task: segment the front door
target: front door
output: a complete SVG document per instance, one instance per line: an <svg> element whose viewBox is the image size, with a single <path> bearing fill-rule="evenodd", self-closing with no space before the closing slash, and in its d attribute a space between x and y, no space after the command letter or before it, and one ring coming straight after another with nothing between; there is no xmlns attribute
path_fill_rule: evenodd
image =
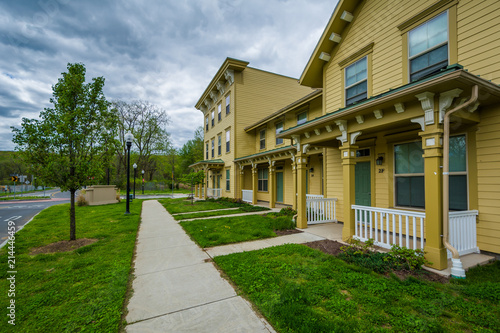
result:
<svg viewBox="0 0 500 333"><path fill-rule="evenodd" d="M276 195L276 202L278 202L282 203L283 201L283 172L277 172L276 175L276 184L277 188Z"/></svg>
<svg viewBox="0 0 500 333"><path fill-rule="evenodd" d="M371 171L370 162L358 162L355 166L355 205L371 206Z"/></svg>

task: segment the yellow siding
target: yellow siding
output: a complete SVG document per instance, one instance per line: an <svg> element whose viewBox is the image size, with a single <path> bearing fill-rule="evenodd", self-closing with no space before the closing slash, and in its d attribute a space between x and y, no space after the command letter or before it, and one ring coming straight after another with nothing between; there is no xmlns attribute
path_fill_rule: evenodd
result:
<svg viewBox="0 0 500 333"><path fill-rule="evenodd" d="M294 186L293 172L292 167L291 160L286 160L286 161L284 165L283 173L284 193L283 192L284 199L283 197L284 201L283 203L289 205L293 205L293 201L296 194L295 194L293 190Z"/></svg>
<svg viewBox="0 0 500 333"><path fill-rule="evenodd" d="M314 169L312 173L308 171L308 177L309 175L308 182L308 194L312 194L321 195L322 193L321 174L323 166L322 160L320 159L318 154L314 154L309 156L309 162L307 166L308 170L312 168Z"/></svg>
<svg viewBox="0 0 500 333"><path fill-rule="evenodd" d="M343 182L342 163L341 159L340 150L335 148L326 148L325 151L324 163L326 167L325 173L326 185L326 193L325 198L337 198L336 210L337 218L341 222L343 218Z"/></svg>
<svg viewBox="0 0 500 333"><path fill-rule="evenodd" d="M478 246L482 250L500 253L500 245L498 241L500 237L500 152L500 107L481 110L481 122L478 126L478 130L476 134L477 146L477 168L478 198L479 222L477 225L477 234Z"/></svg>

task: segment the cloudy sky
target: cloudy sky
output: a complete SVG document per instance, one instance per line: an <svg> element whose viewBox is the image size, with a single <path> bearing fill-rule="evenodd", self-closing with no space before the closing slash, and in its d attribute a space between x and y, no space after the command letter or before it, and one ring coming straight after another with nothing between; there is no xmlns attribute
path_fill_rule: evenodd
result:
<svg viewBox="0 0 500 333"><path fill-rule="evenodd" d="M51 88L66 70L67 63L81 62L86 65L88 82L92 77L103 76L106 80L104 92L108 100L146 100L164 109L172 120L168 130L175 146L180 147L194 135L194 130L203 123L202 113L193 107L227 56L251 62L249 66L297 78L300 76L338 0L98 0L20 0L0 2L0 150L13 150L11 126L19 127L22 117L37 118L43 107L50 107Z"/></svg>

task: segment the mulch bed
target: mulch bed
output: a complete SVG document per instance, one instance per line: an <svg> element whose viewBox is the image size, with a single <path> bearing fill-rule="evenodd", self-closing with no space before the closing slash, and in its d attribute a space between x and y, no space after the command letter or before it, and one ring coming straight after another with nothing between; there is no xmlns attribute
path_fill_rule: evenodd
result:
<svg viewBox="0 0 500 333"><path fill-rule="evenodd" d="M60 241L55 243L49 244L45 246L31 249L30 255L43 254L50 254L55 253L72 251L84 246L89 245L98 241L98 239L89 239L84 238L71 241Z"/></svg>
<svg viewBox="0 0 500 333"><path fill-rule="evenodd" d="M275 234L278 236L290 235L291 234L302 233L303 231L295 229L288 229L286 230L274 230Z"/></svg>
<svg viewBox="0 0 500 333"><path fill-rule="evenodd" d="M448 283L450 278L424 270L418 271L413 271L399 270L392 272L402 280L404 280L411 276L420 279L427 281L443 283ZM326 239L324 240L316 241L303 244L311 248L319 250L325 253L330 255L337 256L342 252L341 247L346 245L339 242L331 240ZM386 273L386 277L390 275L389 273Z"/></svg>

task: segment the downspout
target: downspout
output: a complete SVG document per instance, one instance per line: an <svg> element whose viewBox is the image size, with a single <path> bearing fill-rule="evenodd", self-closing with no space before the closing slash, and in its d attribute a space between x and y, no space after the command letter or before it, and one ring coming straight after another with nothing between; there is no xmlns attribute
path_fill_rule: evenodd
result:
<svg viewBox="0 0 500 333"><path fill-rule="evenodd" d="M446 249L448 249L452 254L452 259L451 276L454 278L465 279L465 271L460 260L458 251L449 243L449 179L449 127L451 114L463 109L476 102L478 98L478 87L476 84L472 89L471 98L466 102L447 112L444 117L444 127L443 150L443 243Z"/></svg>

